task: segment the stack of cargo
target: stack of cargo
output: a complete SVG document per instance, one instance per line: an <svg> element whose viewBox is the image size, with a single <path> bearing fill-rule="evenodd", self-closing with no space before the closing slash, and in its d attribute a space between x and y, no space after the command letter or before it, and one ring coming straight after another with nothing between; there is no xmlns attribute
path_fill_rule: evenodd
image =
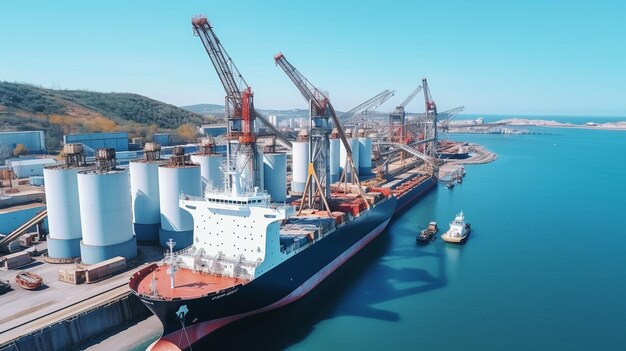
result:
<svg viewBox="0 0 626 351"><path fill-rule="evenodd" d="M14 253L3 257L2 260L3 264L5 270L15 269L23 266L29 264L32 260L28 252L20 252L18 253Z"/></svg>
<svg viewBox="0 0 626 351"><path fill-rule="evenodd" d="M70 268L60 268L58 272L58 280L61 281L73 284L81 284L85 282L85 270L81 268L74 267Z"/></svg>
<svg viewBox="0 0 626 351"><path fill-rule="evenodd" d="M38 237L38 233L26 233L28 234L24 234L19 237L19 242L21 246L27 247L31 246L33 241Z"/></svg>
<svg viewBox="0 0 626 351"><path fill-rule="evenodd" d="M124 257L118 256L105 261L101 262L97 264L86 266L81 266L80 268L84 269L85 275L85 279L86 283L92 283L106 278L126 268L126 261Z"/></svg>

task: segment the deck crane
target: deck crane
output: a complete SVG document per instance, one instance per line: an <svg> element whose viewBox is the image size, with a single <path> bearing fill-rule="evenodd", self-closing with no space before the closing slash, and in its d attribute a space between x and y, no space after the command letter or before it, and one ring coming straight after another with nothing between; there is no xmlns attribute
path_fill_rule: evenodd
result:
<svg viewBox="0 0 626 351"><path fill-rule="evenodd" d="M317 195L319 194L326 210L330 213L330 208L327 200L330 196L329 143L329 136L331 128L328 118L332 119L346 152L347 163L340 180L344 179L347 166L351 167L353 178L357 185L362 198L369 209L369 205L357 174L358 170L354 163L351 149L342 126L332 105L327 95L321 92L292 65L286 59L282 53L278 53L274 57L276 64L281 67L309 104L309 108L311 132L309 134L309 160L308 175L300 208L301 212L308 194L308 206L313 208Z"/></svg>
<svg viewBox="0 0 626 351"><path fill-rule="evenodd" d="M402 103L397 106L394 111L390 113L389 118L389 141L394 142L404 143L406 136L406 130L405 126L406 122L406 117L405 108L422 89L422 86L418 86Z"/></svg>
<svg viewBox="0 0 626 351"><path fill-rule="evenodd" d="M226 101L225 105L226 113L229 123L228 127L230 133L233 126L232 133L239 133L243 132L240 127L246 124L252 134L254 130L254 120L257 119L263 123L276 137L281 144L291 151L292 145L275 126L270 123L266 117L253 107L252 101L253 95L250 87L245 80L224 48L214 32L211 25L205 16L199 15L192 18L192 23L194 34L200 38L204 47L214 66L226 93ZM250 103L248 106L241 105L245 100ZM244 120L243 112L246 113L248 120Z"/></svg>

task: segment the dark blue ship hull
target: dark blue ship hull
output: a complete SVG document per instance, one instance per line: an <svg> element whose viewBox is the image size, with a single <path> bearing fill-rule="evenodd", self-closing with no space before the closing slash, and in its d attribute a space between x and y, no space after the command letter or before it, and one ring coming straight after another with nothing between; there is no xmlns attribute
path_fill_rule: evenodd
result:
<svg viewBox="0 0 626 351"><path fill-rule="evenodd" d="M427 179L417 186L410 190L402 196L398 198L398 202L395 213L399 213L403 210L410 204L419 198L424 195L438 183L435 177L432 177Z"/></svg>
<svg viewBox="0 0 626 351"><path fill-rule="evenodd" d="M163 336L152 345L152 350L167 350L186 349L192 344L220 327L242 318L283 306L300 298L310 291L384 230L396 210L397 199L392 196L339 227L333 232L261 276L244 285L239 285L198 298L186 299L161 300L142 295L137 297L161 320L164 329ZM179 318L178 311L186 311L184 318Z"/></svg>

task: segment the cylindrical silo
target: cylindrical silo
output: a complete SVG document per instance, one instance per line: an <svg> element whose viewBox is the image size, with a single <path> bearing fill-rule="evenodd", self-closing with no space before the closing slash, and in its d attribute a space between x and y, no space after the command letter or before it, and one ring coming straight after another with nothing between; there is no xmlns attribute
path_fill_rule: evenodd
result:
<svg viewBox="0 0 626 351"><path fill-rule="evenodd" d="M159 242L163 247L167 247L166 243L171 237L176 243L176 249L180 250L192 244L194 223L191 214L179 207L179 198L181 193L186 195L195 196L201 196L201 172L199 166L191 163L175 164L162 165L158 168L159 180L159 188L161 219L161 227L159 230Z"/></svg>
<svg viewBox="0 0 626 351"><path fill-rule="evenodd" d="M264 178L264 189L270 194L272 202L284 202L286 199L286 154L282 153L267 153L263 155L263 165L265 177Z"/></svg>
<svg viewBox="0 0 626 351"><path fill-rule="evenodd" d="M130 186L129 171L114 168L106 170L93 170L79 172L77 176L82 229L83 237L80 244L82 262L88 264L94 264L118 256L123 256L128 260L136 257L137 251L136 239L133 232Z"/></svg>
<svg viewBox="0 0 626 351"><path fill-rule="evenodd" d="M332 133L329 141L330 147L329 145L330 161L330 174L331 182L333 183L338 181L341 174L341 169L342 165L340 163L340 147L341 141L337 137L333 137L335 133Z"/></svg>
<svg viewBox="0 0 626 351"><path fill-rule="evenodd" d="M367 177L371 175L371 169L372 147L372 142L370 138L366 134L364 130L359 130L359 160L358 164L359 170L359 174L363 177Z"/></svg>
<svg viewBox="0 0 626 351"><path fill-rule="evenodd" d="M45 189L49 230L49 234L47 239L48 251L48 257L55 259L70 259L80 257L80 243L82 236L77 174L80 168L73 168L62 166L54 166L44 168Z"/></svg>
<svg viewBox="0 0 626 351"><path fill-rule="evenodd" d="M132 208L134 231L138 241L157 241L160 225L159 183L158 174L158 167L165 161L156 161L136 160L129 163Z"/></svg>
<svg viewBox="0 0 626 351"><path fill-rule="evenodd" d="M309 147L308 136L305 131L301 132L296 141L292 143L292 176L291 191L296 194L300 194L304 192L305 187L308 174L309 152Z"/></svg>
<svg viewBox="0 0 626 351"><path fill-rule="evenodd" d="M210 190L220 190L224 188L224 184L222 168L225 157L220 154L195 154L190 156L193 163L199 164L202 182L202 189L203 191L208 188Z"/></svg>
<svg viewBox="0 0 626 351"><path fill-rule="evenodd" d="M352 159L358 176L359 158L359 143L358 138L353 138L351 133L348 129L347 134L348 139L347 140L350 146L352 153ZM347 153L345 148L342 143L340 147L340 167L347 167L346 172L346 180L351 181L352 179L352 171L350 165L346 163L347 157Z"/></svg>

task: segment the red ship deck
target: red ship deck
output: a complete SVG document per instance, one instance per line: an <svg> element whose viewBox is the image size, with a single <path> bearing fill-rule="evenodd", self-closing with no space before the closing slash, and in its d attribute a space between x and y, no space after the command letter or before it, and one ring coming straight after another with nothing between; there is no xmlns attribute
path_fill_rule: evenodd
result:
<svg viewBox="0 0 626 351"><path fill-rule="evenodd" d="M181 269L175 273L175 288L170 288L170 277L167 271L167 266L161 265L152 271L156 272L155 277L156 289L158 296L166 299L177 298L192 298L201 296L211 292L215 292L237 285L245 283L242 279L212 275L204 273L195 273L188 269ZM131 277L131 288L135 289L138 293L149 296L152 295L151 286L153 274L151 272L140 278L135 287Z"/></svg>

